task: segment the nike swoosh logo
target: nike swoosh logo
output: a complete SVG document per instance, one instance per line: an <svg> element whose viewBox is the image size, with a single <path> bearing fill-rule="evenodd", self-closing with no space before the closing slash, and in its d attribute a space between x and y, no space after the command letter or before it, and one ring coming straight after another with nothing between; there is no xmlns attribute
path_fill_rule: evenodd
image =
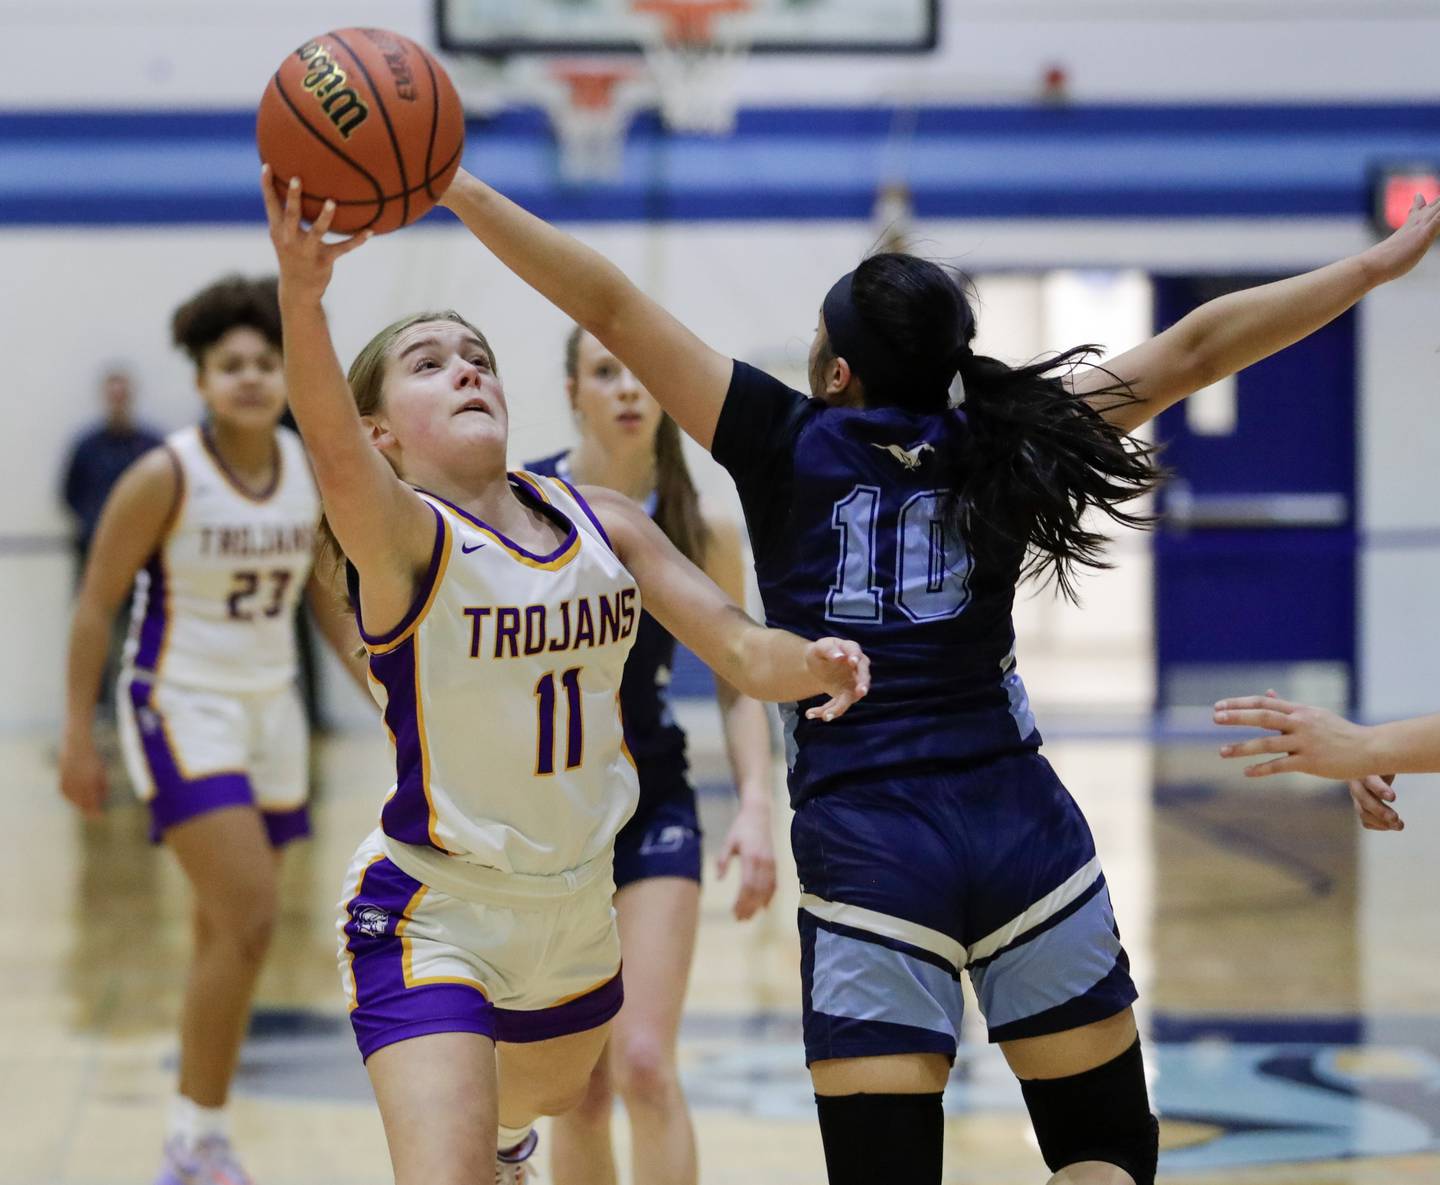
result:
<svg viewBox="0 0 1440 1185"><path fill-rule="evenodd" d="M467 555L482 548L487 544L483 542L472 545L462 543L462 553Z"/></svg>

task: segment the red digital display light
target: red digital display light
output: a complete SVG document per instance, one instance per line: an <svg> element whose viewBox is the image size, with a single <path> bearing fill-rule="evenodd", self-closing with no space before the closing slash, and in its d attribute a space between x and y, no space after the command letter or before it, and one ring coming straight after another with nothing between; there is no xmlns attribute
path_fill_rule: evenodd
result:
<svg viewBox="0 0 1440 1185"><path fill-rule="evenodd" d="M1373 213L1377 229L1382 233L1389 233L1399 228L1405 222L1417 194L1423 195L1427 203L1440 199L1440 165L1386 167L1377 172L1373 193Z"/></svg>

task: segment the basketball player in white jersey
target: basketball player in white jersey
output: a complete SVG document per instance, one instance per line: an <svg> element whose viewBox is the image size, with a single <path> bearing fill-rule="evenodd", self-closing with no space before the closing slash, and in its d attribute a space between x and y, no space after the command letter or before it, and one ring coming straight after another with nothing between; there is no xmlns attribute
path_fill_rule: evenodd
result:
<svg viewBox="0 0 1440 1185"><path fill-rule="evenodd" d="M124 473L105 505L86 568L70 634L66 728L61 759L61 791L89 817L100 815L107 779L91 733L110 623L133 584L132 621L117 698L122 750L132 784L151 810L152 838L174 850L195 894L194 948L182 1013L179 1088L172 1107L159 1185L242 1185L249 1180L230 1151L225 1106L257 979L277 913L278 852L307 832L307 740L303 710L295 688L294 609L308 581L322 628L342 653L350 634L331 596L309 581L320 506L300 438L277 424L286 405L275 281L229 277L211 285L180 307L173 317L173 339L192 359L206 415L203 423L178 430Z"/></svg>
<svg viewBox="0 0 1440 1185"><path fill-rule="evenodd" d="M398 1185L471 1185L528 1180L536 1117L566 1111L580 1100L622 999L612 877L613 838L637 803L637 778L624 744L617 699L641 604L741 692L763 698L833 697L812 712L836 716L867 690L868 667L856 646L829 638L813 643L756 625L672 545L637 504L614 492L506 470L508 407L490 347L478 330L452 311L407 317L377 334L345 375L335 355L322 303L335 260L365 240L325 244L332 203L307 232L300 225L300 183L292 182L282 212L266 171L262 184L280 269L287 383L325 501L327 519L348 561L352 596L396 758L396 784L348 873L341 909L341 967L357 1038L380 1106Z"/></svg>

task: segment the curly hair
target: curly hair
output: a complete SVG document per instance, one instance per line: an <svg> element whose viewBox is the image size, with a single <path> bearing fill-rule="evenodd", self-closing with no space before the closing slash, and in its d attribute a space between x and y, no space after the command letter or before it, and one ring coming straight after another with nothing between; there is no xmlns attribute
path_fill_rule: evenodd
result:
<svg viewBox="0 0 1440 1185"><path fill-rule="evenodd" d="M187 354L197 367L201 366L206 351L232 329L241 326L254 329L278 350L282 348L281 320L278 302L278 283L276 277L249 278L239 274L230 274L219 279L185 301L172 315L172 342Z"/></svg>

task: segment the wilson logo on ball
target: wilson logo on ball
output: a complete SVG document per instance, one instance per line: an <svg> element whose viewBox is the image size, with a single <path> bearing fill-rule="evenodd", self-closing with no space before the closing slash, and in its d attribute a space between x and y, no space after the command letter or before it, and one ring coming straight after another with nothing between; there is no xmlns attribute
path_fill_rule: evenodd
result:
<svg viewBox="0 0 1440 1185"><path fill-rule="evenodd" d="M348 76L318 42L311 41L297 50L297 56L309 67L300 85L314 96L330 121L345 139L369 117L369 108L356 91L348 85Z"/></svg>

